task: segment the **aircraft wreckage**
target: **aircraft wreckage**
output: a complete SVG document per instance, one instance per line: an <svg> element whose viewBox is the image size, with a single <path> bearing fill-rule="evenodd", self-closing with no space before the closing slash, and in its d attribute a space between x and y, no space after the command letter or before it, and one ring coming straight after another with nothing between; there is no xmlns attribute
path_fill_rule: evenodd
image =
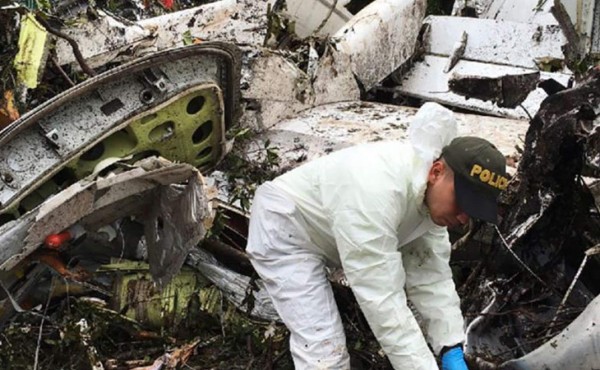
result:
<svg viewBox="0 0 600 370"><path fill-rule="evenodd" d="M20 43L18 77L33 91L41 81L47 56L29 52L27 45L56 43L50 59L59 78L69 79L64 70L88 74L88 78L34 107L0 133L0 324L9 329L16 315L25 313L58 326L48 311L49 303L74 299L100 319L116 322L135 341L183 331L190 320L203 321L227 300L242 316L268 323L280 321L244 253L248 217L243 208L250 202L254 185L303 162L354 143L386 139L405 139L418 105L427 100L458 108L459 133L488 137L506 155L513 179L501 200L502 222L497 228L472 222L468 230L450 230L454 243L452 266L467 323L465 350L472 369L595 369L600 363L599 239L598 178L600 171L600 69L575 74L573 54L581 61L598 56L600 7L592 1L527 2L529 11L515 10L516 1L454 2L453 16L425 16L426 1L375 0L360 10L349 11L357 1L314 1L310 8L297 0L261 2L223 0L151 18L128 21L106 10L75 6L68 13L87 20L62 27L18 6L1 8L3 12L21 9L21 35L31 41ZM210 342L197 339L166 351L164 342L152 360L132 361L110 357L95 345L89 317L76 323L76 337L85 355L77 361L87 369L177 368ZM368 332L339 270L330 273L346 321L358 331ZM363 349L358 340L349 351L366 368L387 368L384 357ZM263 360L272 369L282 357L268 351ZM264 337L272 344L277 333L269 326ZM10 342L0 339L8 354Z"/></svg>

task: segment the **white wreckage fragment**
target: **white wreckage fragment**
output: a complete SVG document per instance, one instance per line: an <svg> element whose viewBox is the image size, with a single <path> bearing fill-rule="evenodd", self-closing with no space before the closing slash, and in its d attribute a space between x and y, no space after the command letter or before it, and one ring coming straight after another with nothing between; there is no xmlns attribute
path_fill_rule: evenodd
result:
<svg viewBox="0 0 600 370"><path fill-rule="evenodd" d="M506 0L502 1L486 0L456 0L453 7L452 16L475 16L482 19L492 19L500 21L511 21L529 24L550 25L564 25L556 19L556 13L562 8L566 16L565 20L577 41L577 47L581 53L585 54L589 53L597 55L600 53L600 7L595 0L548 0L544 1L534 0Z"/></svg>
<svg viewBox="0 0 600 370"><path fill-rule="evenodd" d="M117 61L125 61L162 50L183 45L187 42L200 41L225 41L245 45L262 45L266 32L268 1L236 0L222 0L197 7L163 15L158 17L132 22L119 18L98 9L98 19L89 20L84 17L82 21L75 25L61 30L78 44L81 52L88 65L93 68ZM56 45L57 60L60 65L78 65L71 46L65 39L58 39Z"/></svg>
<svg viewBox="0 0 600 370"><path fill-rule="evenodd" d="M366 90L385 78L412 55L425 10L425 1L377 0L362 10L339 30L320 58L312 60L307 70L301 70L286 54L262 48L267 27L267 2L258 2L223 0L199 7L144 20L130 24L123 23L107 13L101 13L101 19L86 22L65 32L77 41L88 64L93 67L102 65L117 58L128 59L182 44L185 35L202 40L225 40L246 46L242 85L242 97L250 102L242 119L243 125L266 128L303 110L326 103L355 100L361 97L356 77ZM76 64L70 45L62 39L56 44L59 64ZM147 35L143 38L119 38L103 39L103 35L117 32L134 33L141 30ZM94 29L97 39L77 38L92 32ZM315 13L297 13L298 16L309 17ZM380 22L370 22L374 16ZM374 60L386 62L373 64ZM110 33L106 28L114 28Z"/></svg>
<svg viewBox="0 0 600 370"><path fill-rule="evenodd" d="M94 68L115 60L121 54L139 53L151 44L155 36L153 30L145 28L135 23L118 18L102 10L97 10L98 17L93 20L83 19L71 27L66 28L62 31L74 40L78 45L83 58L90 67ZM61 66L72 63L78 65L71 45L65 39L57 38L55 49L57 61Z"/></svg>
<svg viewBox="0 0 600 370"><path fill-rule="evenodd" d="M266 36L267 22L267 1L262 2L223 0L206 5L132 23L126 23L107 13L99 12L101 17L64 30L77 42L86 61L92 68L100 66L112 61L132 59L183 44L186 37L203 41L229 41L244 46L242 74L242 98L249 102L241 120L244 126L266 128L303 110L325 103L360 99L360 92L350 65L349 56L339 52L330 46L326 47L325 54L319 58L314 55L309 70L302 70L293 62L289 52L280 52L261 47ZM58 40L56 48L59 64L77 64L70 45L65 40ZM137 34L142 30L144 37L105 37L114 33ZM88 40L84 35L92 33L96 36Z"/></svg>
<svg viewBox="0 0 600 370"><path fill-rule="evenodd" d="M378 140L403 140L407 138L409 126L418 109L378 103L356 101L358 102L343 102L324 105L302 112L293 118L279 122L261 135L260 139L245 149L251 158L251 153L256 153L256 149L264 145L263 141L268 140L272 146L278 148L282 168L293 167L304 161L310 161L328 153L351 145ZM528 127L522 121L468 114L454 113L458 124L458 135L473 135L488 138L505 156L516 155L515 145L523 140Z"/></svg>
<svg viewBox="0 0 600 370"><path fill-rule="evenodd" d="M254 317L266 320L282 322L276 311L269 295L260 279L253 281L257 288L252 288L252 280L250 277L240 274L221 265L211 254L200 248L197 248L190 251L187 259L186 264L193 267L209 280L224 294L226 298L242 311Z"/></svg>
<svg viewBox="0 0 600 370"><path fill-rule="evenodd" d="M357 101L360 97L360 92L352 72L348 67L349 61L348 56L342 55L327 47L325 54L317 62L315 74L312 78L295 64L283 55L265 49L258 55L251 60L248 72L242 78L242 96L246 103L246 108L241 119L242 126L251 127L259 129L267 129L284 119L290 118L307 109L324 104L342 101Z"/></svg>
<svg viewBox="0 0 600 370"><path fill-rule="evenodd" d="M463 32L468 34L468 38L462 59L526 68L535 69L545 60L564 61L564 55L561 48L567 41L558 25L542 25L521 23L517 22L470 18L439 16L430 16L423 23L429 27L425 42L425 49L428 54L437 55L451 55L453 43L458 40ZM498 40L502 40L501 44Z"/></svg>
<svg viewBox="0 0 600 370"><path fill-rule="evenodd" d="M350 56L351 68L365 90L369 90L399 67L411 57L414 51L426 8L426 0L379 0L373 2L359 12L341 29L332 37L332 41L339 52Z"/></svg>
<svg viewBox="0 0 600 370"><path fill-rule="evenodd" d="M351 19L353 15L344 6L351 1L349 0L277 0L275 7L279 3L285 3L285 7L282 12L294 22L294 30L297 35L302 38L315 35L322 36L332 35L342 27L345 23Z"/></svg>
<svg viewBox="0 0 600 370"><path fill-rule="evenodd" d="M470 8L476 10L471 15L484 19L492 19L502 21L509 21L547 25L551 24L555 25L559 24L549 11L554 4L554 0L501 0L458 0L454 2L452 14L456 16L466 15L466 8Z"/></svg>
<svg viewBox="0 0 600 370"><path fill-rule="evenodd" d="M585 52L589 52L597 54L600 53L599 43L600 37L597 32L600 32L600 21L597 16L600 16L600 3L593 0L557 0L555 1L561 3L569 17L572 25L579 38L581 41L581 47Z"/></svg>
<svg viewBox="0 0 600 370"><path fill-rule="evenodd" d="M600 296L589 303L584 311L564 329L535 350L519 358L507 361L498 366L497 370L535 370L539 369L552 370L575 369L582 370L595 369L600 362L600 327L598 323L600 319ZM503 334L501 328L491 327L485 317L488 310L497 304L494 299L479 317L474 320L467 329L466 354L477 353L487 353L491 356L498 353L504 353L511 350L501 343L500 339Z"/></svg>
<svg viewBox="0 0 600 370"><path fill-rule="evenodd" d="M133 215L144 222L152 275L159 283L164 284L178 271L190 249L203 239L213 220L212 193L197 169L188 164L175 164L161 158L151 157L138 162L128 170L104 177L88 178L79 181L48 199L40 205L17 220L7 223L0 228L0 270L9 270L43 244L48 235L58 233L76 224L87 230L93 231L124 217ZM159 216L164 227L156 231L156 224Z"/></svg>
<svg viewBox="0 0 600 370"><path fill-rule="evenodd" d="M243 45L258 47L264 43L268 25L267 10L275 1L223 0L209 4L133 23L121 20L105 12L99 11L100 18L93 20L88 20L63 31L77 42L88 65L93 68L112 61L129 59L183 44L186 37L203 41L225 41ZM425 12L426 0L377 0L370 4L342 25L332 38L336 50L350 58L351 69L367 90L390 74L412 55ZM301 24L309 26L314 20L329 16L332 7L318 7L309 12L300 11L292 6L286 13ZM59 39L56 46L58 63L62 65L69 64L77 65L71 46L65 40ZM345 20L350 14L337 8L331 12L340 16L340 20ZM342 22L336 21L336 29ZM303 9L307 8L306 4L302 4Z"/></svg>
<svg viewBox="0 0 600 370"><path fill-rule="evenodd" d="M536 88L537 82L552 79L566 87L572 74L561 66L566 62L561 48L567 41L558 25L544 25L470 18L431 16L425 20L422 46L425 54L422 60L415 63L404 76L395 76L401 82L396 89L401 94L437 102L491 115L520 119L532 116L536 113L542 100L548 96L542 88ZM470 97L455 86L461 84L475 91L481 90L477 83L489 86L487 90L498 97L482 95L479 100L475 95ZM560 69L556 72L546 72L545 69ZM517 92L523 96L516 100Z"/></svg>

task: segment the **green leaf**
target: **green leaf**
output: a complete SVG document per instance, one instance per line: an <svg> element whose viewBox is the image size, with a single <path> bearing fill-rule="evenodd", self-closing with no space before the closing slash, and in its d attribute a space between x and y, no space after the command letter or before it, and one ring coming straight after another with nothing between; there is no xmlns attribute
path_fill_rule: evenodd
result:
<svg viewBox="0 0 600 370"><path fill-rule="evenodd" d="M188 45L192 45L193 43L193 37L191 34L190 30L188 30L183 33L183 44L187 46Z"/></svg>

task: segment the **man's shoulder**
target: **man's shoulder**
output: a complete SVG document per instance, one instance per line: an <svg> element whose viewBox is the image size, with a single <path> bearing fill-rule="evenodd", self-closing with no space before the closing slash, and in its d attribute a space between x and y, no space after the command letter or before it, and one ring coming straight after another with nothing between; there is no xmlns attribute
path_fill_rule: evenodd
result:
<svg viewBox="0 0 600 370"><path fill-rule="evenodd" d="M354 145L341 149L338 152L331 153L341 157L352 155L363 155L367 157L378 155L390 155L394 156L403 154L405 155L412 152L413 148L408 141L388 140L381 140L379 141L367 142Z"/></svg>

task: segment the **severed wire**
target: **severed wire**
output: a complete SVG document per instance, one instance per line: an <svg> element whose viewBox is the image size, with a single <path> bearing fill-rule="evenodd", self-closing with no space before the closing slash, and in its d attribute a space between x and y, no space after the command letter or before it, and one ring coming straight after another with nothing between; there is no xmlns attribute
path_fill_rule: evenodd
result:
<svg viewBox="0 0 600 370"><path fill-rule="evenodd" d="M521 265L523 267L535 278L544 286L547 287L547 284L532 270L525 263L511 248L504 237L501 233L499 229L495 224L494 227L504 245L509 252Z"/></svg>
<svg viewBox="0 0 600 370"><path fill-rule="evenodd" d="M41 342L43 330L44 322L46 318L48 308L50 304L51 299L54 288L54 283L52 280L48 295L48 296L40 324L35 354L34 359L34 363L33 370L37 370L38 365L39 361L39 353L41 346Z"/></svg>
<svg viewBox="0 0 600 370"><path fill-rule="evenodd" d="M584 257L571 283L559 305L552 320L551 321L546 336L549 336L552 329L557 319L573 289L581 274L584 268L587 263L589 256L600 253L600 244L599 244L585 251Z"/></svg>

